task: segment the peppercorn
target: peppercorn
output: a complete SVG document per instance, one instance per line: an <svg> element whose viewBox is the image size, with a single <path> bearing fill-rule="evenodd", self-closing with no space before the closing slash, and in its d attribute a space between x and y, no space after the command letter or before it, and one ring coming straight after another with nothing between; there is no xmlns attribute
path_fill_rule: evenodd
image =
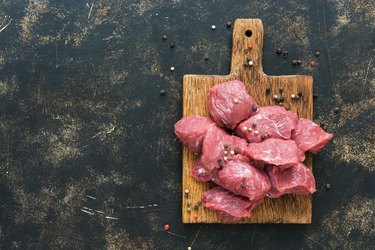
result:
<svg viewBox="0 0 375 250"><path fill-rule="evenodd" d="M220 159L219 158L218 163L219 168L223 167L222 166L222 160Z"/></svg>
<svg viewBox="0 0 375 250"><path fill-rule="evenodd" d="M320 51L316 51L315 54L316 57L320 56Z"/></svg>
<svg viewBox="0 0 375 250"><path fill-rule="evenodd" d="M226 24L227 27L230 28L232 24L229 20Z"/></svg>
<svg viewBox="0 0 375 250"><path fill-rule="evenodd" d="M161 89L159 93L161 94L159 95L165 95L166 93L167 92L163 89L162 90Z"/></svg>
<svg viewBox="0 0 375 250"><path fill-rule="evenodd" d="M198 206L199 204L199 207L202 203L202 201L200 199L197 203Z"/></svg>
<svg viewBox="0 0 375 250"><path fill-rule="evenodd" d="M189 206L187 209L188 214L189 213L191 213L191 208Z"/></svg>
<svg viewBox="0 0 375 250"><path fill-rule="evenodd" d="M215 24L214 26L213 24L211 27L212 30L215 30L216 28Z"/></svg>
<svg viewBox="0 0 375 250"><path fill-rule="evenodd" d="M239 152L238 150L234 150L234 154L236 155L240 153Z"/></svg>
<svg viewBox="0 0 375 250"><path fill-rule="evenodd" d="M335 113L338 113L339 112L339 108L337 107L335 107L334 110Z"/></svg>
<svg viewBox="0 0 375 250"><path fill-rule="evenodd" d="M281 96L279 99L280 102L283 102L285 100L285 96Z"/></svg>
<svg viewBox="0 0 375 250"><path fill-rule="evenodd" d="M170 227L169 224L165 224L167 225L164 225L164 230L167 231L168 231Z"/></svg>
<svg viewBox="0 0 375 250"><path fill-rule="evenodd" d="M208 55L207 57L206 55L204 58L205 61L208 61L209 59Z"/></svg>
<svg viewBox="0 0 375 250"><path fill-rule="evenodd" d="M298 59L297 62L298 65L301 65L302 64L302 60Z"/></svg>
<svg viewBox="0 0 375 250"><path fill-rule="evenodd" d="M199 209L199 205L194 205L194 210L198 210Z"/></svg>
<svg viewBox="0 0 375 250"><path fill-rule="evenodd" d="M262 140L265 140L267 136L267 134L263 134L261 137Z"/></svg>
<svg viewBox="0 0 375 250"><path fill-rule="evenodd" d="M246 186L242 181L240 184L240 188L245 188Z"/></svg>
<svg viewBox="0 0 375 250"><path fill-rule="evenodd" d="M281 54L282 53L282 49L281 48L277 48L276 51L277 54Z"/></svg>
<svg viewBox="0 0 375 250"><path fill-rule="evenodd" d="M195 214L194 217L195 220L199 219L198 218L198 214Z"/></svg>
<svg viewBox="0 0 375 250"><path fill-rule="evenodd" d="M286 51L283 52L283 57L286 58L288 57L288 52Z"/></svg>
<svg viewBox="0 0 375 250"><path fill-rule="evenodd" d="M228 148L228 144L224 144L224 148L227 149Z"/></svg>
<svg viewBox="0 0 375 250"><path fill-rule="evenodd" d="M266 93L267 95L270 94L271 89L268 85L266 88Z"/></svg>
<svg viewBox="0 0 375 250"><path fill-rule="evenodd" d="M162 35L162 40L167 40L167 36L166 35Z"/></svg>
<svg viewBox="0 0 375 250"><path fill-rule="evenodd" d="M170 48L174 48L175 46L174 42L173 44L172 42L170 45Z"/></svg>
<svg viewBox="0 0 375 250"><path fill-rule="evenodd" d="M315 67L317 64L317 62L313 60L313 61L310 62L311 67Z"/></svg>
<svg viewBox="0 0 375 250"><path fill-rule="evenodd" d="M325 186L325 189L328 190L332 187L331 186L328 182Z"/></svg>
<svg viewBox="0 0 375 250"><path fill-rule="evenodd" d="M255 112L256 112L258 108L256 108L258 107L254 105L252 109L254 113Z"/></svg>
<svg viewBox="0 0 375 250"><path fill-rule="evenodd" d="M302 91L299 91L298 94L299 97L302 97Z"/></svg>
<svg viewBox="0 0 375 250"><path fill-rule="evenodd" d="M298 63L298 61L294 59L293 61L292 59L292 64L295 65L299 64Z"/></svg>
<svg viewBox="0 0 375 250"><path fill-rule="evenodd" d="M282 92L283 92L284 88L284 86L282 84L279 88L279 91Z"/></svg>
<svg viewBox="0 0 375 250"><path fill-rule="evenodd" d="M257 124L256 123L252 123L252 127L256 127Z"/></svg>

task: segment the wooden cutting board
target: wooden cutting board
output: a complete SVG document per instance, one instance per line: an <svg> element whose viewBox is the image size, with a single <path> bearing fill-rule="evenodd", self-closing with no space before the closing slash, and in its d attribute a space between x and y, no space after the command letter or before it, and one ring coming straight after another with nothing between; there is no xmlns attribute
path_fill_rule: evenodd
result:
<svg viewBox="0 0 375 250"><path fill-rule="evenodd" d="M258 19L237 19L234 24L232 43L232 53L231 70L229 75L184 75L183 82L183 116L197 115L208 116L207 93L213 85L234 79L238 79L245 83L249 94L262 106L279 105L279 101L273 99L274 95L285 97L283 105L298 113L299 117L312 119L313 99L312 95L313 85L311 76L294 75L276 76L268 76L263 72L262 61L263 38L264 34L262 21ZM255 209L251 217L242 220L236 223L295 223L306 224L311 223L312 209L311 196L285 195L277 199L266 198L264 203ZM216 213L200 205L197 210L193 208L202 198L204 192L215 185L211 183L196 182L190 175L196 156L184 147L183 152L182 218L183 223L222 223ZM305 163L311 170L312 166L312 157L308 154ZM298 92L303 93L301 98L291 98L292 94L298 96ZM254 62L252 66L247 66L243 63L250 60ZM189 190L188 196L184 191ZM271 88L267 95L267 88ZM284 88L282 93L280 87ZM247 48L251 45L251 49Z"/></svg>

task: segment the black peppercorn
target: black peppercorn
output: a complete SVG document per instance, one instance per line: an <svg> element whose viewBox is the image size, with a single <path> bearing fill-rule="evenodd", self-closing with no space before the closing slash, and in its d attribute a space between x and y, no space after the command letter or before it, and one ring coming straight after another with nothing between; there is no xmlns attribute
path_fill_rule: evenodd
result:
<svg viewBox="0 0 375 250"><path fill-rule="evenodd" d="M256 127L257 124L256 123L252 123L252 127Z"/></svg>
<svg viewBox="0 0 375 250"><path fill-rule="evenodd" d="M288 57L288 52L286 51L283 52L283 57L286 58Z"/></svg>
<svg viewBox="0 0 375 250"><path fill-rule="evenodd" d="M262 140L265 140L267 136L267 134L263 134L261 137Z"/></svg>
<svg viewBox="0 0 375 250"><path fill-rule="evenodd" d="M302 91L299 91L298 94L299 97L302 97Z"/></svg>
<svg viewBox="0 0 375 250"><path fill-rule="evenodd" d="M325 186L325 189L328 190L332 187L331 186L328 182Z"/></svg>
<svg viewBox="0 0 375 250"><path fill-rule="evenodd" d="M277 48L276 51L277 54L281 54L282 53L282 49L281 48Z"/></svg>
<svg viewBox="0 0 375 250"><path fill-rule="evenodd" d="M298 59L297 62L298 65L301 65L302 64L302 60Z"/></svg>
<svg viewBox="0 0 375 250"><path fill-rule="evenodd" d="M199 207L202 203L202 201L200 199L197 203L198 206L199 204Z"/></svg>
<svg viewBox="0 0 375 250"><path fill-rule="evenodd" d="M199 206L198 205L194 205L194 210L198 210L199 208Z"/></svg>
<svg viewBox="0 0 375 250"><path fill-rule="evenodd" d="M285 96L283 96L279 98L280 103L281 102L285 101Z"/></svg>
<svg viewBox="0 0 375 250"><path fill-rule="evenodd" d="M170 48L174 48L175 46L174 42L173 44L172 42L170 45Z"/></svg>
<svg viewBox="0 0 375 250"><path fill-rule="evenodd" d="M162 35L162 40L167 40L167 36L166 35Z"/></svg>
<svg viewBox="0 0 375 250"><path fill-rule="evenodd" d="M279 87L279 91L282 92L283 92L284 88L282 85Z"/></svg>
<svg viewBox="0 0 375 250"><path fill-rule="evenodd" d="M334 110L335 113L338 113L339 112L339 108L337 107L335 107Z"/></svg>
<svg viewBox="0 0 375 250"><path fill-rule="evenodd" d="M296 60L292 60L292 64L295 65L299 64L298 63L298 61Z"/></svg>
<svg viewBox="0 0 375 250"><path fill-rule="evenodd" d="M222 165L222 159L219 159L218 162L218 168L221 169Z"/></svg>
<svg viewBox="0 0 375 250"><path fill-rule="evenodd" d="M224 144L224 148L227 149L228 148L228 144Z"/></svg>
<svg viewBox="0 0 375 250"><path fill-rule="evenodd" d="M268 85L266 88L266 94L270 94L271 90L271 89Z"/></svg>
<svg viewBox="0 0 375 250"><path fill-rule="evenodd" d="M229 20L226 24L227 27L230 28L232 24Z"/></svg>
<svg viewBox="0 0 375 250"><path fill-rule="evenodd" d="M320 55L320 51L316 51L315 54L316 58L317 57Z"/></svg>
<svg viewBox="0 0 375 250"><path fill-rule="evenodd" d="M234 150L234 154L236 155L240 153L239 152L238 150Z"/></svg>
<svg viewBox="0 0 375 250"><path fill-rule="evenodd" d="M208 55L207 57L206 55L204 58L205 61L208 61L209 59Z"/></svg>
<svg viewBox="0 0 375 250"><path fill-rule="evenodd" d="M258 108L256 108L258 107L254 105L252 109L254 113L255 112L256 112Z"/></svg>
<svg viewBox="0 0 375 250"><path fill-rule="evenodd" d="M167 92L163 89L162 90L161 89L159 93L161 94L159 95L165 95L166 93Z"/></svg>

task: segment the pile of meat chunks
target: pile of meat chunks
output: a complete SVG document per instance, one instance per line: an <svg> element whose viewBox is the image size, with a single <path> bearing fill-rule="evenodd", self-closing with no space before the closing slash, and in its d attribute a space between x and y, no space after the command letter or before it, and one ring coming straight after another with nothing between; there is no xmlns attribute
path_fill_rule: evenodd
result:
<svg viewBox="0 0 375 250"><path fill-rule="evenodd" d="M316 191L314 177L310 169L303 164L306 150L315 154L325 146L332 137L332 134L328 134L317 124L310 120L298 118L297 114L279 106L273 106L259 107L253 98L247 92L243 83L237 80L214 85L210 90L208 96L208 105L210 117L194 116L184 117L174 125L175 134L187 148L196 154L197 158L190 175L197 181L205 182L211 181L219 185L203 194L203 202L204 206L217 212L224 222L232 222L251 215L252 210L263 202L265 196L272 198L277 198L284 194L308 195Z"/></svg>

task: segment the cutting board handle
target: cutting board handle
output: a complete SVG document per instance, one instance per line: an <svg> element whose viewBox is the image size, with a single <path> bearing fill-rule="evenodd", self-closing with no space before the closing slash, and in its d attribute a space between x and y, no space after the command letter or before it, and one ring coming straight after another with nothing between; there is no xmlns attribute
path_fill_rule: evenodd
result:
<svg viewBox="0 0 375 250"><path fill-rule="evenodd" d="M259 19L237 19L234 24L233 36L232 41L232 52L231 71L231 75L245 74L248 72L252 75L263 75L262 59L263 39L264 33L262 21ZM251 60L254 65L244 65Z"/></svg>

